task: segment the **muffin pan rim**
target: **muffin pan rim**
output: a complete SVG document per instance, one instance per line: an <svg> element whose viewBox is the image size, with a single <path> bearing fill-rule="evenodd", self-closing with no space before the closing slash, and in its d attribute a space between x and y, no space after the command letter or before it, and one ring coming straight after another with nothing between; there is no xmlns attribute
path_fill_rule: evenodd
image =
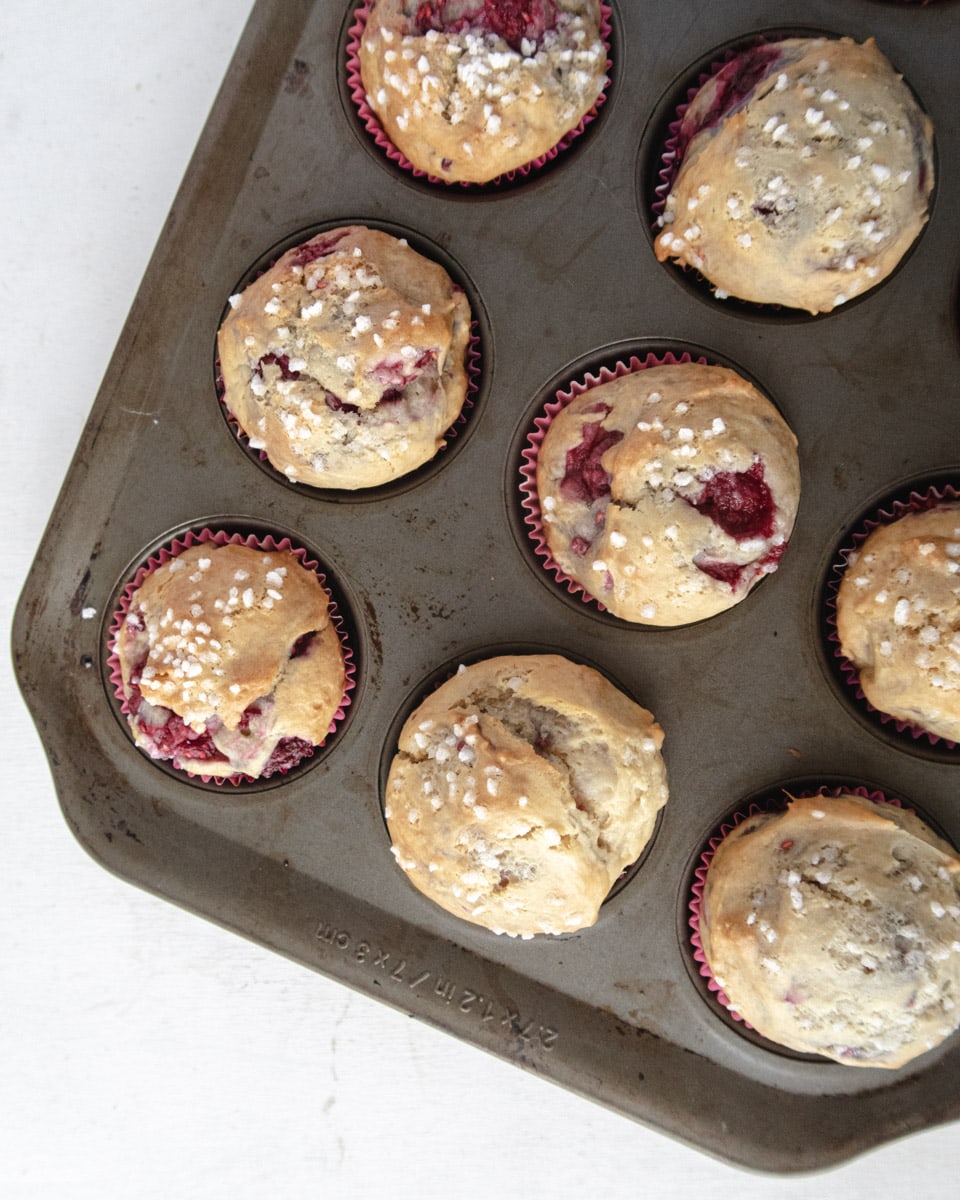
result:
<svg viewBox="0 0 960 1200"><path fill-rule="evenodd" d="M336 933L332 945L316 931L316 923L308 935L281 925L270 927L271 915L287 911L278 907L281 893L294 895L290 876L268 857L255 863L264 880L262 888L236 899L237 908L225 917L222 908L223 895L207 882L202 887L171 869L164 875L142 847L151 845L145 837L140 845L130 838L116 838L104 844L98 822L101 817L113 819L108 809L138 803L135 815L159 835L164 820L172 824L175 812L168 799L177 789L161 778L147 782L148 770L132 771L136 787L143 789L141 796L133 798L112 790L113 763L108 762L80 773L71 753L64 754L66 730L57 726L49 707L52 689L58 688L57 698L82 710L96 672L77 666L89 652L91 629L70 625L62 653L67 669L57 678L50 665L37 659L37 635L55 618L48 614L44 626L39 604L40 593L55 566L60 572L53 577L53 600L60 601L62 593L99 599L104 590L103 569L96 561L98 553L84 538L74 554L66 555L60 543L77 523L63 505L78 492L84 495L87 457L92 458L99 433L105 433L99 452L122 436L116 424L115 406L110 403L130 364L129 349L148 322L146 307L139 299L129 323L106 382L81 442L81 446L21 600L15 630L19 677L51 761L51 765L68 821L79 839L111 870L180 904L244 931L269 945L372 995L382 994L382 981L347 957ZM744 1094L743 1107L730 1112L730 1128L722 1140L718 1135L705 1094L689 1097L690 1109L672 1108L681 1098L672 1092L668 1065L685 1063L685 1070L713 1083L737 1075L734 1059L714 1058L709 1043L681 1049L639 1022L633 1024L617 1014L587 1007L562 993L556 995L557 1011L565 1018L584 1018L582 1044L557 1052L557 1043L545 1044L543 1035L527 1034L527 1023L510 1020L494 1035L488 1028L469 1025L475 1014L460 1007L466 998L455 992L447 1009L446 993L425 996L395 992L393 1002L427 1020L514 1061L521 1062L582 1093L591 1094L627 1114L728 1159L765 1170L800 1170L831 1163L901 1132L906 1118L913 1129L959 1116L955 1088L947 1089L942 1070L936 1064L903 1081L895 1096L893 1112L882 1107L876 1095L889 1089L866 1089L861 1079L850 1079L848 1091L859 1119L847 1121L841 1113L828 1142L814 1146L780 1145L774 1130L757 1121L754 1128L747 1119L750 1115L766 1117L766 1109L757 1106L756 1096L765 1096L763 1078L747 1073L743 1078ZM201 143L202 151L191 166L179 199L181 222L177 231L167 230L143 285L162 283L162 268L169 267L184 236L190 241L188 218L206 167L234 110L240 73L234 71L231 87L225 88L211 124ZM289 20L289 9L275 0L259 0L236 60L250 64L250 51L273 30L279 32ZM256 856L242 838L232 843L221 838L213 843L223 850L224 863L216 863L216 881L226 889L232 864L254 863ZM784 1087L776 1089L784 1121L792 1115L815 1112L800 1092ZM432 206L424 197L405 196L397 204L407 206L412 222L423 222L434 209L438 215L450 206L441 202ZM378 923L395 931L398 921L387 913L371 921L371 904L357 905L354 920L377 933ZM327 506L319 506L312 518L306 505L291 503L296 519L281 520L283 524L296 527L331 516ZM312 879L302 890L334 908L336 890L334 885ZM331 16L320 7L299 7L303 29L313 20L331 24ZM556 201L559 179L546 177L537 189L537 200ZM504 211L521 211L529 199L525 188L503 198ZM387 667L370 652L371 682L367 695L373 701L374 682L387 676ZM422 949L434 936L411 925L402 939ZM465 468L481 454L493 421L488 421L483 438L473 439L469 455L462 456ZM707 341L720 336L735 324L726 317L705 325ZM893 755L879 753L876 774L881 777L889 770L902 775ZM548 989L541 981L525 977L521 993L543 998ZM471 957L445 941L443 954L452 955L465 972ZM590 646L597 642L581 620L570 625L570 638L584 636ZM647 1084L638 1093L635 1076L628 1079L624 1072L642 1062ZM118 522L111 534L121 544L134 540L128 527ZM184 514L175 505L158 519L158 524L175 524ZM677 306L677 334L681 336L690 315L681 304ZM100 739L98 730L93 744L115 747L117 740L107 728ZM835 1097L824 1097L815 1107L818 1114L836 1110ZM411 511L408 496L390 501L391 512ZM633 22L641 32L635 12L623 12L622 17L627 37ZM212 506L202 488L198 489L197 511L210 511ZM281 510L284 499L270 493L267 508L274 515ZM372 615L384 621L391 615L386 599ZM349 580L357 595L362 594L362 576L352 573ZM593 143L592 164L602 157L600 140ZM482 294L489 295L488 279L477 281ZM664 829L659 837L670 836L670 845L675 845L675 831ZM766 374L762 364L768 360L762 353L757 360L758 373ZM438 490L433 480L423 490L435 497ZM613 636L611 655L622 645L622 638ZM606 143L614 143L612 123L606 131ZM517 982L517 972L504 971L504 978ZM341 893L344 904L351 905L353 894ZM760 627L766 614L759 610L754 614ZM366 626L372 646L377 629ZM942 782L942 771L933 770L932 780ZM649 704L657 720L663 719L655 704ZM369 183L370 172L360 167L360 175ZM278 104L294 105L294 99L279 99ZM611 1044L621 1048L615 1055L608 1051ZM888 785L892 791L899 785L896 777ZM104 552L100 561L109 561L112 552ZM276 220L293 226L281 213ZM583 1082L600 1078L599 1087ZM651 292L658 293L657 283L651 279ZM266 907L259 911L253 904L256 899ZM589 1059L594 1051L601 1056L595 1062ZM31 618L36 620L38 633L31 628ZM291 785L291 795L304 791ZM435 930L448 928L437 920ZM238 814L238 824L250 814ZM78 786L85 790L82 797L77 795ZM434 643L439 626L433 625ZM246 187L256 187L248 177ZM668 747L672 735L667 727ZM82 578L85 567L90 579ZM955 1057L955 1047L946 1058ZM53 623L59 628L60 616ZM348 947L353 952L355 940Z"/></svg>

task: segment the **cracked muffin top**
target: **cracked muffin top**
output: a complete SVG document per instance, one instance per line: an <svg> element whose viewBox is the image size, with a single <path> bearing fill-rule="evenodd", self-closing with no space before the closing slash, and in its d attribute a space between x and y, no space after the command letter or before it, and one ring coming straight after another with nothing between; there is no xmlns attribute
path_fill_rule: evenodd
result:
<svg viewBox="0 0 960 1200"><path fill-rule="evenodd" d="M225 404L253 449L258 449L291 481L318 487L350 490L382 485L413 471L434 457L463 408L467 393L466 357L472 317L466 296L441 266L413 250L405 240L364 226L347 226L321 233L289 251L230 301L231 308L217 334Z"/></svg>
<svg viewBox="0 0 960 1200"><path fill-rule="evenodd" d="M395 858L415 887L448 912L497 932L527 938L539 933L564 934L594 924L603 901L621 872L638 859L652 835L659 810L667 800L666 772L660 750L664 734L649 712L625 696L598 672L556 655L499 656L463 668L426 699L404 723L386 786L385 813Z"/></svg>

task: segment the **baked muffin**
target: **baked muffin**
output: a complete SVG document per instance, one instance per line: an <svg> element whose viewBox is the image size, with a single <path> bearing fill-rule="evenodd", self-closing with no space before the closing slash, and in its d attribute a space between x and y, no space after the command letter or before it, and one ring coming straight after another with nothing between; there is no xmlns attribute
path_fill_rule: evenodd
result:
<svg viewBox="0 0 960 1200"><path fill-rule="evenodd" d="M836 616L841 651L858 671L860 687L874 709L953 742L960 742L960 501L921 511L909 511L889 524L878 526L849 558L838 590Z"/></svg>
<svg viewBox="0 0 960 1200"><path fill-rule="evenodd" d="M596 671L554 655L500 656L463 668L423 702L404 724L387 782L385 813L396 859L415 887L448 912L497 932L527 938L539 933L564 934L594 924L603 901L621 872L638 859L652 835L658 811L667 800L666 773L660 750L664 735L650 713L626 697Z"/></svg>
<svg viewBox="0 0 960 1200"><path fill-rule="evenodd" d="M237 543L202 542L187 548L147 573L133 591L113 640L125 712L136 743L153 759L164 760L192 776L264 778L289 769L325 741L344 696L347 679L340 637L331 620L329 598L317 575L288 550L263 550Z"/></svg>
<svg viewBox="0 0 960 1200"><path fill-rule="evenodd" d="M773 405L756 388L726 367L677 362L635 371L589 389L562 408L548 425L537 457L536 482L545 542L556 564L611 613L633 623L672 626L712 617L740 602L762 576L775 570L786 547L799 503L800 483L796 439Z"/></svg>
<svg viewBox="0 0 960 1200"><path fill-rule="evenodd" d="M656 256L694 267L725 297L825 313L875 286L893 271L924 225L934 180L931 122L871 38L861 46L850 39L791 39L761 45L736 57L699 89L680 122L676 152L679 169L667 195L655 244Z"/></svg>
<svg viewBox="0 0 960 1200"><path fill-rule="evenodd" d="M420 171L447 182L485 183L527 164L552 150L592 109L606 85L607 50L600 36L600 0L372 0L359 46L360 72L367 102L396 148Z"/></svg>
<svg viewBox="0 0 960 1200"><path fill-rule="evenodd" d="M817 1054L853 1066L897 1068L940 1043L960 1025L960 857L916 816L894 806L847 794L834 798L819 796L791 800L786 811L749 816L723 838L707 867L699 924L704 957L731 1008L769 1040L801 1052Z"/></svg>
<svg viewBox="0 0 960 1200"><path fill-rule="evenodd" d="M472 321L468 301L443 268L414 251L405 240L362 226L349 226L322 233L292 249L230 301L232 306L217 336L225 404L254 449L261 449L273 466L293 481L323 488L356 489L380 485L407 474L433 458L462 409L469 388L465 362Z"/></svg>

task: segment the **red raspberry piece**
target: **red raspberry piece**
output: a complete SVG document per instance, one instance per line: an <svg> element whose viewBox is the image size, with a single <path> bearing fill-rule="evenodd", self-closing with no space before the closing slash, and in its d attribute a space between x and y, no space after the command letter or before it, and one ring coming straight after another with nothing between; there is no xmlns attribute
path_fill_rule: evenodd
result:
<svg viewBox="0 0 960 1200"><path fill-rule="evenodd" d="M281 738L261 772L261 777L265 778L277 773L285 773L305 758L312 755L314 747L309 741L295 737Z"/></svg>
<svg viewBox="0 0 960 1200"><path fill-rule="evenodd" d="M763 573L763 568L776 564L783 555L786 545L782 544L772 548L762 557L747 564L738 564L719 561L695 560L695 564L700 570L714 578L727 583L735 590L745 574L749 574L751 578Z"/></svg>
<svg viewBox="0 0 960 1200"><path fill-rule="evenodd" d="M320 258L331 254L342 239L347 235L344 231L334 235L320 235L291 252L289 260L290 264L296 266L304 266Z"/></svg>
<svg viewBox="0 0 960 1200"><path fill-rule="evenodd" d="M610 495L610 476L600 462L604 453L623 438L623 432L616 430L604 430L601 420L582 425L582 439L579 445L568 450L565 461L565 474L558 490L565 498L579 500L588 504ZM597 411L610 412L609 406L600 405Z"/></svg>
<svg viewBox="0 0 960 1200"><path fill-rule="evenodd" d="M274 353L268 353L258 360L257 366L262 378L262 369L264 365L268 365L275 364L280 368L281 378L285 380L298 380L301 372L289 370L289 357L286 355L278 355Z"/></svg>
<svg viewBox="0 0 960 1200"><path fill-rule="evenodd" d="M429 30L452 33L472 28L494 33L501 37L519 53L524 39L538 46L545 32L556 26L557 12L554 0L476 0L473 6L460 5L460 15L454 18L448 17L446 0L426 0L417 7L413 20L414 27L421 36Z"/></svg>
<svg viewBox="0 0 960 1200"><path fill-rule="evenodd" d="M519 52L524 39L538 45L545 31L555 26L557 14L553 0L484 0L484 16L487 27L500 36L515 50Z"/></svg>
<svg viewBox="0 0 960 1200"><path fill-rule="evenodd" d="M722 582L729 584L732 589L736 588L747 567L739 564L716 561L695 561L695 565L704 573Z"/></svg>
<svg viewBox="0 0 960 1200"><path fill-rule="evenodd" d="M164 759L197 760L206 761L221 757L210 736L206 731L198 732L189 727L178 714L171 712L163 724L155 725L140 720L140 730L149 737L158 757Z"/></svg>
<svg viewBox="0 0 960 1200"><path fill-rule="evenodd" d="M755 462L747 472L719 472L704 484L703 490L697 498L687 502L738 541L759 537L768 537L773 533L775 508L770 490L764 481L764 470L762 462Z"/></svg>

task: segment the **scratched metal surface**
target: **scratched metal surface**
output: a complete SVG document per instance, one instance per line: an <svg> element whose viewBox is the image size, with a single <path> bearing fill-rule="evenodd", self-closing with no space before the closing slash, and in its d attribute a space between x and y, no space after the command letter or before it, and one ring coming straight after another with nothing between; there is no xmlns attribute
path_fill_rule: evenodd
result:
<svg viewBox="0 0 960 1200"><path fill-rule="evenodd" d="M954 119L960 24L956 7L825 3L614 4L612 90L600 118L573 150L534 180L496 195L430 188L392 167L361 130L346 94L342 61L350 6L339 0L260 0L236 54L117 347L19 604L13 638L18 677L48 753L66 821L92 856L118 875L510 1060L720 1157L758 1169L785 1172L823 1167L891 1137L959 1116L960 1038L898 1073L856 1071L783 1053L737 1030L709 1003L689 964L683 917L691 867L708 832L747 796L809 781L859 782L905 796L960 843L959 764L947 754L908 744L868 723L842 697L827 664L819 618L823 577L843 534L880 498L920 481L960 478L956 314L960 132ZM657 143L691 69L737 38L787 28L876 37L935 120L939 180L930 225L896 276L860 302L818 320L753 314L709 300L653 257L645 215ZM411 889L389 855L378 791L399 718L443 665L505 649L553 649L600 667L655 713L665 730L671 798L649 857L588 932L525 944L497 938L438 911ZM796 532L780 570L735 610L694 628L633 630L569 598L540 572L522 529L516 483L524 432L556 382L635 350L687 348L744 369L772 396L799 437L804 492ZM275 479L249 460L221 418L214 389L213 344L226 296L271 247L319 225L369 220L434 250L465 283L479 321L484 366L476 408L464 433L434 468L373 498L312 495ZM103 665L109 611L132 565L173 534L203 524L283 532L317 551L342 602L358 657L358 684L346 724L311 767L272 787L228 792L188 784L143 758L119 721Z"/></svg>

